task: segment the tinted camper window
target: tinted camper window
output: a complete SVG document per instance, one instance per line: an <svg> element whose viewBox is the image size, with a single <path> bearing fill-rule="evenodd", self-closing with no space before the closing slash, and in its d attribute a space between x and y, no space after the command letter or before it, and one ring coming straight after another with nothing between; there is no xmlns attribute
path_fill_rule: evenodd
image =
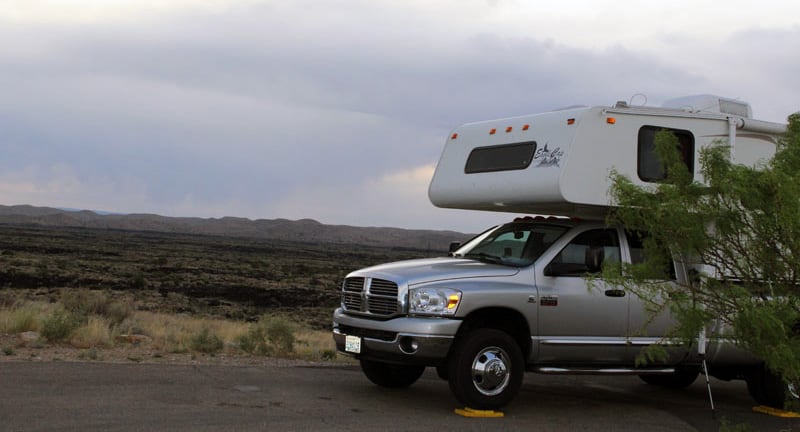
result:
<svg viewBox="0 0 800 432"><path fill-rule="evenodd" d="M658 131L665 130L671 132L677 137L679 149L682 159L686 164L690 172L694 172L694 138L690 131L665 128L653 126L644 126L639 130L638 141L637 172L640 179L647 182L656 182L666 178L666 173L661 164L660 160L657 156L655 150L655 137Z"/></svg>
<svg viewBox="0 0 800 432"><path fill-rule="evenodd" d="M465 168L465 174L499 171L514 170L521 170L526 168L531 164L534 153L536 149L536 141L525 142L476 148L472 150L467 160Z"/></svg>

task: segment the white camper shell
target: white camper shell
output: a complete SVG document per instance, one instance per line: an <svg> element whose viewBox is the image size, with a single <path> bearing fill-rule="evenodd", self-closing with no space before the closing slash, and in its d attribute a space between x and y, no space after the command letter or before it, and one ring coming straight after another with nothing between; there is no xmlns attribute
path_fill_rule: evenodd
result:
<svg viewBox="0 0 800 432"><path fill-rule="evenodd" d="M766 161L774 155L778 136L786 131L786 125L752 119L749 104L715 96L703 95L672 100L658 108L629 105L621 101L612 107L574 107L545 113L465 124L455 129L449 136L429 188L429 199L438 207L536 214L551 214L588 218L603 218L610 203L610 171L614 169L640 185L651 184L664 177L655 155L653 140L656 130L669 129L679 137L681 151L696 180L702 181L698 152L703 148L721 143L730 146L731 159L737 163L754 166Z"/></svg>

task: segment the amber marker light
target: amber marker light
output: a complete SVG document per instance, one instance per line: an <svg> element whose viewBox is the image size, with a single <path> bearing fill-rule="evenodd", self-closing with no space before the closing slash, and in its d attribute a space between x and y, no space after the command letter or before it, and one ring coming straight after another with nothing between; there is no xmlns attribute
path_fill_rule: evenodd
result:
<svg viewBox="0 0 800 432"><path fill-rule="evenodd" d="M457 139L458 135L457 133L453 133L451 137L452 141L453 140Z"/></svg>
<svg viewBox="0 0 800 432"><path fill-rule="evenodd" d="M492 135L496 133L496 128L492 128L491 130L490 128L489 134Z"/></svg>
<svg viewBox="0 0 800 432"><path fill-rule="evenodd" d="M530 126L529 124L526 124L522 126L522 130L525 131L529 130Z"/></svg>
<svg viewBox="0 0 800 432"><path fill-rule="evenodd" d="M448 310L454 309L458 304L459 300L459 296L455 294L451 294L448 298L448 302L447 307Z"/></svg>
<svg viewBox="0 0 800 432"><path fill-rule="evenodd" d="M508 126L507 128L506 126L505 132L507 133L511 132L513 128L511 127L513 126Z"/></svg>
<svg viewBox="0 0 800 432"><path fill-rule="evenodd" d="M616 122L616 118L612 117L608 117L606 121L607 121L608 124L615 124Z"/></svg>
<svg viewBox="0 0 800 432"><path fill-rule="evenodd" d="M571 118L567 120L567 124L569 125L573 125L575 123L575 119L573 118Z"/></svg>

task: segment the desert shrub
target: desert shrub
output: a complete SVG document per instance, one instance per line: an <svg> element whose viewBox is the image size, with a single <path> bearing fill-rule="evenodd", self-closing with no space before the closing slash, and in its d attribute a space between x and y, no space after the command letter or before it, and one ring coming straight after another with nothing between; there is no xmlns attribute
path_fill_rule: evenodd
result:
<svg viewBox="0 0 800 432"><path fill-rule="evenodd" d="M253 324L246 334L243 335L238 338L238 342L241 350L247 353L254 354L266 354L267 345L266 344L266 337L263 328Z"/></svg>
<svg viewBox="0 0 800 432"><path fill-rule="evenodd" d="M111 345L112 338L109 321L105 318L98 316L89 316L87 323L77 328L72 332L72 336L70 342L74 347L81 348L106 347Z"/></svg>
<svg viewBox="0 0 800 432"><path fill-rule="evenodd" d="M240 348L244 351L251 354L270 355L286 355L294 353L295 335L295 327L292 323L285 319L274 317L264 316L256 323L251 325L246 334L239 337Z"/></svg>
<svg viewBox="0 0 800 432"><path fill-rule="evenodd" d="M100 358L98 350L94 347L93 347L81 352L78 354L78 358L85 360L97 360Z"/></svg>
<svg viewBox="0 0 800 432"><path fill-rule="evenodd" d="M60 301L64 309L75 314L87 316L92 313L98 314L105 309L108 302L110 301L105 293L100 291L95 291L82 288L76 289L63 289L60 293Z"/></svg>
<svg viewBox="0 0 800 432"><path fill-rule="evenodd" d="M39 316L40 312L33 305L24 305L13 309L0 311L0 333L16 334L28 331L39 331Z"/></svg>
<svg viewBox="0 0 800 432"><path fill-rule="evenodd" d="M94 290L82 289L65 289L61 291L61 302L66 310L78 316L85 317L86 320L91 315L103 316L108 319L110 326L118 325L132 314L133 308L128 301L113 300L107 292Z"/></svg>
<svg viewBox="0 0 800 432"><path fill-rule="evenodd" d="M59 342L68 339L71 334L80 324L80 318L69 312L60 308L54 310L47 316L44 319L41 326L41 335L50 342Z"/></svg>
<svg viewBox="0 0 800 432"><path fill-rule="evenodd" d="M132 314L134 310L133 305L128 301L112 301L107 307L103 316L109 320L110 325L114 326L119 325L129 318Z"/></svg>
<svg viewBox="0 0 800 432"><path fill-rule="evenodd" d="M16 304L18 300L17 299L17 294L12 291L0 290L0 308L8 308Z"/></svg>
<svg viewBox="0 0 800 432"><path fill-rule="evenodd" d="M145 289L147 286L147 280L145 277L144 273L139 272L134 275L131 282L134 289Z"/></svg>
<svg viewBox="0 0 800 432"><path fill-rule="evenodd" d="M190 338L189 343L189 348L195 351L208 354L214 354L222 350L224 343L220 337L213 333L211 331L206 325L197 334Z"/></svg>
<svg viewBox="0 0 800 432"><path fill-rule="evenodd" d="M336 359L336 347L329 330L315 330L306 328L299 330L296 334L295 353L300 358L311 360L321 360L328 361Z"/></svg>

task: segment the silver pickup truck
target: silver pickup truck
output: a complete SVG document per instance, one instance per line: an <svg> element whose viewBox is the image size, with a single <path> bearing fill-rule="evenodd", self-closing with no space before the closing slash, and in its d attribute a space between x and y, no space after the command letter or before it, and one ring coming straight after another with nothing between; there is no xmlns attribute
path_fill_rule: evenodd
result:
<svg viewBox="0 0 800 432"><path fill-rule="evenodd" d="M635 359L646 345L668 342L663 338L673 322L668 315L652 317L646 312L644 302L634 294L586 277L616 262L636 263L642 256L641 239L621 228L571 218L522 218L488 230L464 244L453 247L449 257L403 261L360 269L347 275L342 286L341 305L333 315L333 335L339 351L359 359L364 374L375 384L387 387L410 387L428 367L435 367L439 377L447 381L457 400L475 409L497 409L510 403L520 388L525 371L553 374L634 374L650 384L668 387L684 387L693 383L701 369L703 350L710 374L723 380L746 379L751 396L760 403L781 408L787 397L797 397L796 386L788 385L764 368L762 362L742 350L715 337L715 329L709 329L707 344L699 351L697 346L669 345L667 362L636 367ZM687 275L677 262L670 271L680 283Z"/></svg>

